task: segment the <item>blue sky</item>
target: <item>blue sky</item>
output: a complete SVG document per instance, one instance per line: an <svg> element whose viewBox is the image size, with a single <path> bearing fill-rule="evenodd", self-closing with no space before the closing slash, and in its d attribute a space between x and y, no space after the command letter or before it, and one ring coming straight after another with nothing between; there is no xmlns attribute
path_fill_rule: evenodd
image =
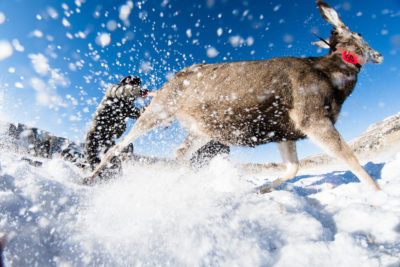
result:
<svg viewBox="0 0 400 267"><path fill-rule="evenodd" d="M316 39L311 32L316 32L323 37L328 37L332 27L321 18L314 0L300 1L236 1L232 0L170 1L110 1L77 0L71 1L39 0L11 0L0 2L0 120L26 123L75 140L83 141L90 120L108 84L117 82L124 76L130 74L139 75L150 90L157 90L174 73L187 66L202 62L210 63L243 60L259 60L282 56L319 56L328 52L311 45ZM356 137L370 125L400 111L399 99L400 57L400 0L372 1L333 0L328 2L339 12L342 19L351 30L362 33L365 40L385 57L383 64L379 65L366 64L359 76L359 81L354 92L346 101L339 120L336 125L346 140ZM172 156L172 150L183 140L184 132L175 124L167 130L161 129L139 139L135 144L136 152L151 155ZM251 148L232 148L232 158L238 161L264 162L280 160L275 144ZM319 152L318 148L304 140L297 145L300 157Z"/></svg>

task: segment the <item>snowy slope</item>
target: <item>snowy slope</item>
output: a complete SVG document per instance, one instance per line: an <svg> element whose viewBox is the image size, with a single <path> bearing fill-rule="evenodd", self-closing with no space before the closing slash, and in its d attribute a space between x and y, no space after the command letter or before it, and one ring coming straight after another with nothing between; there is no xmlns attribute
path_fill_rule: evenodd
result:
<svg viewBox="0 0 400 267"><path fill-rule="evenodd" d="M172 168L164 163L149 166L125 166L123 177L106 184L99 184L89 187L80 185L81 170L71 163L58 159L45 159L42 167L35 167L20 159L22 154L0 150L0 232L7 233L7 243L3 255L6 266L152 266L156 265L191 266L400 266L400 154L388 155L384 161L369 162L365 167L382 188L382 192L373 192L359 183L355 177L342 166L334 166L304 170L294 181L267 195L254 194L253 189L273 179L278 174L266 172L250 174L222 158L215 158L209 167L197 172L178 166Z"/></svg>

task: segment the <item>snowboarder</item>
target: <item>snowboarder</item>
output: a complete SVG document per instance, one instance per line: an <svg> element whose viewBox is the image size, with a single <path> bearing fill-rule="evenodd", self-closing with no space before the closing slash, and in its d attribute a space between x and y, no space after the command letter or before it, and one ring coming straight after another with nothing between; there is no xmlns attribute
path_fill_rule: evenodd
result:
<svg viewBox="0 0 400 267"><path fill-rule="evenodd" d="M123 79L117 84L113 84L106 92L94 115L91 126L86 136L86 140L87 160L93 170L101 160L100 156L115 144L115 140L121 137L126 129L126 122L128 118L137 119L145 108L140 109L136 107L134 101L140 97L145 98L155 96L155 92L151 92L141 86L141 81L137 76L129 75ZM110 178L119 172L121 167L121 161L118 157L114 157L110 165L102 172L99 175L101 179Z"/></svg>
<svg viewBox="0 0 400 267"><path fill-rule="evenodd" d="M94 115L91 126L86 137L86 141L87 159L93 171L101 160L100 155L105 152L111 147L115 145L115 140L123 135L126 129L126 120L129 118L137 120L145 108L140 109L135 106L134 101L139 97L145 98L155 96L157 92L152 92L141 87L141 79L135 76L131 75L122 79L120 83L112 85L106 92ZM197 168L201 167L209 163L212 158L219 154L229 154L229 147L215 141L211 141L195 152L190 160L191 166ZM109 179L121 171L121 161L118 157L114 157L109 166L99 173L100 179ZM127 150L133 152L133 144Z"/></svg>

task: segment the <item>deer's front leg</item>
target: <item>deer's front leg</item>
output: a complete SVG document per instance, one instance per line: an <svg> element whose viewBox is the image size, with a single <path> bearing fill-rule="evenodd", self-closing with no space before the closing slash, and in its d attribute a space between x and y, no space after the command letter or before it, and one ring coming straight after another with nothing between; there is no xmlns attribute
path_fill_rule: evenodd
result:
<svg viewBox="0 0 400 267"><path fill-rule="evenodd" d="M350 169L358 178L363 183L368 185L377 190L381 190L375 182L362 167L348 144L344 140L333 124L328 118L324 118L319 120L313 120L314 123L309 127L304 128L302 130L312 141L318 145L323 149L329 154L343 161L348 165Z"/></svg>

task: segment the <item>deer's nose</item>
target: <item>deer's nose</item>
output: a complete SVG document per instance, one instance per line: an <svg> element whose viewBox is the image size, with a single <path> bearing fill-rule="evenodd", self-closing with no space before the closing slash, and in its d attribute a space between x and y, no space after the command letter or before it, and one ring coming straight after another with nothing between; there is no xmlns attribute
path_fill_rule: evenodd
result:
<svg viewBox="0 0 400 267"><path fill-rule="evenodd" d="M369 62L370 60L370 62L379 64L382 63L383 59L383 58L382 54L376 51L375 50L372 54L371 52L370 58Z"/></svg>
<svg viewBox="0 0 400 267"><path fill-rule="evenodd" d="M376 56L377 62L377 63L381 63L383 61L383 57L381 53L377 52Z"/></svg>

